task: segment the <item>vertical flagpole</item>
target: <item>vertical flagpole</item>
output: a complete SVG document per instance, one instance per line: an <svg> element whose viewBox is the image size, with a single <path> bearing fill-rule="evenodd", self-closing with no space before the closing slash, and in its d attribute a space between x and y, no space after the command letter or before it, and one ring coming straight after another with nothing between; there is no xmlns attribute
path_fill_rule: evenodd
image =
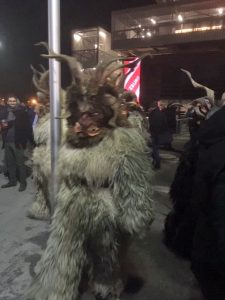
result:
<svg viewBox="0 0 225 300"><path fill-rule="evenodd" d="M57 118L60 114L60 96L61 82L60 63L54 59L49 59L49 75L50 97L50 104L51 126L51 178L50 195L51 213L53 213L56 200L56 196L58 189L57 166L58 155L60 143L60 133L61 135L60 120ZM60 0L48 0L48 29L49 49L53 50L56 53L60 53Z"/></svg>

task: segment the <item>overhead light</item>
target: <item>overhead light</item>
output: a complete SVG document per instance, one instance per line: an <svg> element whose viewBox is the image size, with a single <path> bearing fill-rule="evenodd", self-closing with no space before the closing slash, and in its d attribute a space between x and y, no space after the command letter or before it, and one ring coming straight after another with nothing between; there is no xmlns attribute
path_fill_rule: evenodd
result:
<svg viewBox="0 0 225 300"><path fill-rule="evenodd" d="M223 28L223 26L221 25L215 25L213 26L206 26L191 28L187 28L183 29L175 30L175 34L179 34L184 33L182 34L193 32L205 31L212 30L219 30Z"/></svg>
<svg viewBox="0 0 225 300"><path fill-rule="evenodd" d="M156 20L152 18L150 20L153 25L156 25Z"/></svg>
<svg viewBox="0 0 225 300"><path fill-rule="evenodd" d="M140 24L137 26L140 28L143 26Z"/></svg>
<svg viewBox="0 0 225 300"><path fill-rule="evenodd" d="M145 35L142 35L141 38L145 38Z"/></svg>
<svg viewBox="0 0 225 300"><path fill-rule="evenodd" d="M106 33L102 31L99 31L99 36L103 37L101 38L106 38Z"/></svg>
<svg viewBox="0 0 225 300"><path fill-rule="evenodd" d="M150 31L147 31L146 35L149 37L153 36L152 35Z"/></svg>
<svg viewBox="0 0 225 300"><path fill-rule="evenodd" d="M222 15L224 11L224 9L222 8L218 8L217 10L219 15Z"/></svg>
<svg viewBox="0 0 225 300"><path fill-rule="evenodd" d="M75 41L78 42L81 40L81 36L77 33L73 33L75 34L73 36Z"/></svg>
<svg viewBox="0 0 225 300"><path fill-rule="evenodd" d="M183 17L180 13L177 17L177 19L179 22L183 22Z"/></svg>
<svg viewBox="0 0 225 300"><path fill-rule="evenodd" d="M145 31L145 28L142 28L142 31Z"/></svg>

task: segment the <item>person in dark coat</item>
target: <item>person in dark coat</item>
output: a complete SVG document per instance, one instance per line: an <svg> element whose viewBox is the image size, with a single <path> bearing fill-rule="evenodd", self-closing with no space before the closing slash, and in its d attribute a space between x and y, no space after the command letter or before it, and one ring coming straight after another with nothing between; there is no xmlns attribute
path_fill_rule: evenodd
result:
<svg viewBox="0 0 225 300"><path fill-rule="evenodd" d="M192 198L194 191L194 186L197 162L198 162L198 143L191 140L185 145L184 150L181 155L180 159L173 181L170 188L170 197L172 204L172 209L167 216L165 221L164 234L164 241L167 247L170 249L180 257L190 260L192 248L192 244L196 221L196 214L193 212L191 202L192 204Z"/></svg>
<svg viewBox="0 0 225 300"><path fill-rule="evenodd" d="M9 182L1 186L3 188L8 188L17 185L17 172L18 170L20 184L19 191L24 191L26 188L26 171L24 154L24 150L28 141L30 141L33 145L33 133L32 126L27 113L23 107L19 103L18 99L13 95L8 97L7 104L7 108L4 115L1 118L1 127L3 140L3 144L5 151L5 160L9 177Z"/></svg>
<svg viewBox="0 0 225 300"><path fill-rule="evenodd" d="M193 245L191 257L192 269L199 283L204 295L207 300L225 300L225 286L224 282L225 278L225 105L221 109L216 112L208 119L204 122L199 130L198 136L199 146L199 155L196 172L195 181L195 202L196 208L193 209L198 212L195 231L193 239Z"/></svg>
<svg viewBox="0 0 225 300"><path fill-rule="evenodd" d="M156 170L160 168L160 157L159 152L160 142L161 144L160 138L162 134L168 131L168 126L165 113L163 104L161 101L157 101L157 107L149 113L149 128L151 136L152 144L152 148L153 154L152 152L153 162L153 166Z"/></svg>
<svg viewBox="0 0 225 300"><path fill-rule="evenodd" d="M225 276L225 106L218 110L203 122L198 130L197 136L197 140L191 140L185 150L181 158L174 181L171 187L170 195L173 202L173 209L166 218L165 227L165 242L175 253L190 259L192 270L198 281L206 300L225 300L225 286L224 282Z"/></svg>

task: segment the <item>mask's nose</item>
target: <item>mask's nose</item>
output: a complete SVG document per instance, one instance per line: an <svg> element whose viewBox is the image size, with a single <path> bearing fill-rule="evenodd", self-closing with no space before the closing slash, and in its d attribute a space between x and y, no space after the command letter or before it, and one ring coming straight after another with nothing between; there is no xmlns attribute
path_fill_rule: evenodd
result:
<svg viewBox="0 0 225 300"><path fill-rule="evenodd" d="M76 122L74 126L74 132L76 133L80 133L82 131L82 127L79 122Z"/></svg>

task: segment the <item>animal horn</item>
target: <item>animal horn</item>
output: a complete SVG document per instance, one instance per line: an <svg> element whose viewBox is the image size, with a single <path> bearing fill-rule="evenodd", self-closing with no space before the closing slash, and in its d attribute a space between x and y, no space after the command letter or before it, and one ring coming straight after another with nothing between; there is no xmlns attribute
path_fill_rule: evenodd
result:
<svg viewBox="0 0 225 300"><path fill-rule="evenodd" d="M72 79L73 83L75 83L80 86L82 85L82 68L80 64L75 57L70 56L62 54L57 54L50 50L49 53L50 54L43 54L40 56L47 58L55 59L59 61L63 61L67 63L70 69L72 75Z"/></svg>
<svg viewBox="0 0 225 300"><path fill-rule="evenodd" d="M47 95L49 94L49 71L41 72L36 69L31 65L31 69L33 72L33 74L32 81L34 85L38 91L43 93Z"/></svg>
<svg viewBox="0 0 225 300"><path fill-rule="evenodd" d="M206 91L206 95L207 95L211 104L213 105L215 100L215 94L214 90L210 89L207 87L203 85L196 82L192 77L191 73L188 71L184 69L181 69L181 71L185 73L188 77L190 80L192 84L195 88L200 88L205 90Z"/></svg>
<svg viewBox="0 0 225 300"><path fill-rule="evenodd" d="M127 64L121 64L108 72L108 73L103 74L104 76L102 77L101 84L104 84L105 80L112 74L118 70L121 69L128 68L130 69L129 74L128 74L124 76L128 76L133 70L136 67L137 63L144 59L145 57L150 56L152 56L148 53L147 53L138 58L134 61L131 62ZM132 59L133 61L133 58L127 58L123 58L119 60L126 61L124 60L128 61Z"/></svg>

